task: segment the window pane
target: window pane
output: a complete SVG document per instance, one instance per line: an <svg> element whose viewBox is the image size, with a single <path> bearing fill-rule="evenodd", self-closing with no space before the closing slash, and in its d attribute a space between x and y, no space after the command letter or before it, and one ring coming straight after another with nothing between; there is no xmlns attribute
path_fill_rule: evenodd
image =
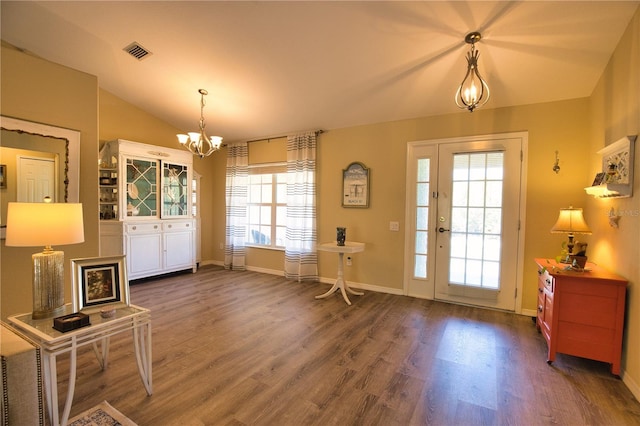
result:
<svg viewBox="0 0 640 426"><path fill-rule="evenodd" d="M466 253L466 237L465 239L466 234L460 233L451 233L451 257L457 257L464 258Z"/></svg>
<svg viewBox="0 0 640 426"><path fill-rule="evenodd" d="M463 284L465 281L465 259L451 258L450 263L450 283L458 283Z"/></svg>
<svg viewBox="0 0 640 426"><path fill-rule="evenodd" d="M286 215L287 207L285 206L277 206L276 209L276 225L279 226L285 226L286 222Z"/></svg>
<svg viewBox="0 0 640 426"><path fill-rule="evenodd" d="M417 278L426 278L427 276L427 257L423 255L415 255L414 264L415 264L414 271L414 277Z"/></svg>
<svg viewBox="0 0 640 426"><path fill-rule="evenodd" d="M260 223L263 224L270 224L271 222L271 206L261 206L260 209Z"/></svg>
<svg viewBox="0 0 640 426"><path fill-rule="evenodd" d="M468 181L460 181L458 182L453 182L452 206L467 206L468 202Z"/></svg>
<svg viewBox="0 0 640 426"><path fill-rule="evenodd" d="M466 265L466 285L479 286L482 284L482 262L478 260L467 260Z"/></svg>
<svg viewBox="0 0 640 426"><path fill-rule="evenodd" d="M451 232L467 232L467 209L464 207L457 207L452 209L451 228Z"/></svg>
<svg viewBox="0 0 640 426"><path fill-rule="evenodd" d="M287 187L286 183L279 183L277 184L277 188L276 203L286 204Z"/></svg>
<svg viewBox="0 0 640 426"><path fill-rule="evenodd" d="M416 210L417 217L416 218L416 229L421 230L426 230L428 226L428 207L418 207Z"/></svg>
<svg viewBox="0 0 640 426"><path fill-rule="evenodd" d="M417 191L416 202L417 206L428 206L429 204L429 183L418 183L417 186Z"/></svg>
<svg viewBox="0 0 640 426"><path fill-rule="evenodd" d="M480 154L474 154L470 156L469 163L469 180L485 180L486 156L485 152Z"/></svg>
<svg viewBox="0 0 640 426"><path fill-rule="evenodd" d="M286 231L286 227L282 226L278 226L277 228L276 226L276 245L282 247L286 246L285 245Z"/></svg>
<svg viewBox="0 0 640 426"><path fill-rule="evenodd" d="M479 182L475 181L473 182L469 182L469 206L478 206L483 207L485 200L484 192L485 190L484 181Z"/></svg>
<svg viewBox="0 0 640 426"><path fill-rule="evenodd" d="M272 197L272 186L269 182L269 184L263 184L261 188L261 202L264 203L271 203Z"/></svg>
<svg viewBox="0 0 640 426"><path fill-rule="evenodd" d="M483 287L493 289L499 289L499 262L483 262L483 270L482 283Z"/></svg>
<svg viewBox="0 0 640 426"><path fill-rule="evenodd" d="M426 255L427 253L427 249L428 235L427 231L419 231L417 232L416 233L416 243L415 251L417 254L421 254Z"/></svg>
<svg viewBox="0 0 640 426"><path fill-rule="evenodd" d="M486 206L493 207L502 207L502 181L486 181Z"/></svg>
<svg viewBox="0 0 640 426"><path fill-rule="evenodd" d="M469 155L454 155L454 161L453 180L456 181L464 180L464 181L468 180L469 173L468 169L469 161Z"/></svg>
<svg viewBox="0 0 640 426"><path fill-rule="evenodd" d="M429 180L429 175L430 159L419 159L418 162L418 173L417 180L420 182L428 182Z"/></svg>

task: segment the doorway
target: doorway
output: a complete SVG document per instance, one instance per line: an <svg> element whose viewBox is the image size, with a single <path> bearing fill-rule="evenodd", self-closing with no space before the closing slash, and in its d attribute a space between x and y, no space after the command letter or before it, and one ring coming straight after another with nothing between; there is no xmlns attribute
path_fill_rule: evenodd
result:
<svg viewBox="0 0 640 426"><path fill-rule="evenodd" d="M57 192L56 171L57 169L56 160L52 158L46 158L21 156L17 156L17 174L18 178L17 185L17 202L42 202L46 197L50 197L53 202L59 202Z"/></svg>
<svg viewBox="0 0 640 426"><path fill-rule="evenodd" d="M474 137L414 142L408 143L407 160L405 266L404 293L411 296L518 312L521 305L522 263L524 242L521 231L524 227L525 197L525 174L527 133L514 133Z"/></svg>

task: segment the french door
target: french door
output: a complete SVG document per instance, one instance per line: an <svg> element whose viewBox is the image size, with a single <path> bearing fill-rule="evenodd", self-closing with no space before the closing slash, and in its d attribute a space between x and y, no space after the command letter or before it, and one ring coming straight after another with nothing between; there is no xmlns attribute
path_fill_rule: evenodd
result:
<svg viewBox="0 0 640 426"><path fill-rule="evenodd" d="M520 236L521 214L524 210L522 157L526 147L526 133L410 143L407 160L407 199L405 263L405 294L413 296L488 307L512 311L516 310L518 297L517 290L521 277L522 242Z"/></svg>

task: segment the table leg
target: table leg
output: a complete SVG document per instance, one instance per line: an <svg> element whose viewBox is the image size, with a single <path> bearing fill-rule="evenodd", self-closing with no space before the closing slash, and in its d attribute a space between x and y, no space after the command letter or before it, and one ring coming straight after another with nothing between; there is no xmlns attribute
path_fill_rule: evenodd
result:
<svg viewBox="0 0 640 426"><path fill-rule="evenodd" d="M43 356L44 378L44 382L47 405L47 411L50 421L53 426L59 425L57 389L57 377L56 356L52 354L46 354Z"/></svg>
<svg viewBox="0 0 640 426"><path fill-rule="evenodd" d="M339 256L338 263L337 279L329 291L318 296L315 296L316 299L324 298L332 294L339 289L345 301L348 305L352 305L348 297L347 292L351 294L358 295L363 295L364 293L353 290L349 287L347 283L344 279L344 253L338 253Z"/></svg>
<svg viewBox="0 0 640 426"><path fill-rule="evenodd" d="M69 381L68 390L63 413L60 421L60 425L64 426L67 424L69 417L75 389L76 376L77 358L77 342L74 336L72 343L70 354Z"/></svg>
<svg viewBox="0 0 640 426"><path fill-rule="evenodd" d="M102 370L106 370L108 365L108 357L110 338L106 337L101 340L101 350L98 349L97 342L93 342L92 346L95 354L100 364Z"/></svg>
<svg viewBox="0 0 640 426"><path fill-rule="evenodd" d="M137 324L137 318L133 330L133 338L137 365L141 379L148 395L152 395L152 355L151 332L151 325L148 321L146 324Z"/></svg>

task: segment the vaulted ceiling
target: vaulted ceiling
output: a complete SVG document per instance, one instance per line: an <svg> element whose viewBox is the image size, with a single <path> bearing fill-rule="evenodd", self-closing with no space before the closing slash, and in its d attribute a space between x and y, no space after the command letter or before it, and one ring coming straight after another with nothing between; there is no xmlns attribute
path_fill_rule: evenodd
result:
<svg viewBox="0 0 640 426"><path fill-rule="evenodd" d="M491 88L491 99L484 109L562 100L589 96L635 11L640 1L431 1L415 2L380 1L255 2L233 1L71 1L1 1L1 37L6 42L45 59L98 76L100 87L185 131L196 130L200 113L200 88L208 89L204 113L209 135L220 134L227 142L287 134L298 130L329 129L449 113L470 114L455 107L454 94L465 73L467 45L463 39L468 32L481 31L483 38L476 46L480 52L479 69ZM135 41L152 53L140 61L122 49Z"/></svg>

